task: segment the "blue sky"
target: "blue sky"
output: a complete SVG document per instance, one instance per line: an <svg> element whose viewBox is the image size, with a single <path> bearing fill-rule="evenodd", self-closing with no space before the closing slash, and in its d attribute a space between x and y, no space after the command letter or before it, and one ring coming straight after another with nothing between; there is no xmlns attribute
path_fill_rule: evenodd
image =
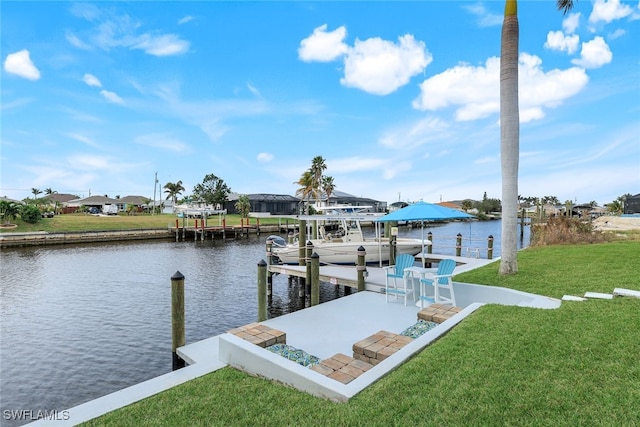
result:
<svg viewBox="0 0 640 427"><path fill-rule="evenodd" d="M19 199L30 196L32 187L80 195L140 195L153 198L155 172L161 185L182 180L187 193L209 173L217 175L236 193L296 194L296 182L315 156L323 156L338 191L389 202L422 200L430 202L482 197L501 198L499 107L499 59L503 1L325 2L61 2L2 1L1 9L1 196ZM556 196L562 201L608 203L626 193L640 193L640 2L578 0L573 11L564 16L551 1L520 1L520 155L519 194L526 196Z"/></svg>

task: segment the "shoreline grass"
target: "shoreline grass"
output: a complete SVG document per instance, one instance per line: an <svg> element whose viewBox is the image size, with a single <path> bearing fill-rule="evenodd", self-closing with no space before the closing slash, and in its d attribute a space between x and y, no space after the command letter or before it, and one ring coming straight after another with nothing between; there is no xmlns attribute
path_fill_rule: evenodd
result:
<svg viewBox="0 0 640 427"><path fill-rule="evenodd" d="M564 302L558 310L495 305L483 306L445 336L346 403L336 404L260 378L253 377L230 368L225 368L85 423L89 426L109 426L316 425L433 425L444 426L499 425L535 426L614 425L640 425L640 364L636 361L639 353L640 299L620 297L613 300L591 300L584 302ZM585 291L612 292L614 287L640 288L637 264L640 241L629 241L583 245L546 246L527 249L518 253L519 274L507 277L498 276L497 263L456 276L456 281L502 286L559 298L565 294L582 295Z"/></svg>
<svg viewBox="0 0 640 427"><path fill-rule="evenodd" d="M52 218L42 218L38 223L30 224L18 219L12 222L18 227L10 228L0 228L0 233L17 232L61 232L94 231L126 230L141 229L164 229L175 226L177 217L172 214L162 214L158 215L142 214L131 216L122 214L113 216L80 214L71 214L57 215ZM241 224L241 216L236 214L225 215L226 224L232 226ZM260 218L260 225L278 224L278 218ZM216 216L208 219L208 225L221 225L221 219ZM250 224L255 226L257 218L250 218ZM188 226L194 226L194 219L188 219ZM181 227L183 219L178 219Z"/></svg>

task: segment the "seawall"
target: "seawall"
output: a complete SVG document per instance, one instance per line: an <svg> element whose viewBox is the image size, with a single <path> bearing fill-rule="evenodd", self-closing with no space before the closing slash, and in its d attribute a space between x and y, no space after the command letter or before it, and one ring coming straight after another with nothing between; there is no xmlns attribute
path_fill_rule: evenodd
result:
<svg viewBox="0 0 640 427"><path fill-rule="evenodd" d="M114 241L142 240L153 239L165 239L174 238L175 234L166 229L144 229L122 230L96 231L66 232L40 232L18 233L4 233L0 234L0 248L47 245L84 243Z"/></svg>
<svg viewBox="0 0 640 427"><path fill-rule="evenodd" d="M99 242L162 239L169 239L176 240L176 229L164 228L162 229L136 229L68 232L10 232L0 233L0 248L64 244L90 243ZM226 237L238 237L239 235L267 233L272 232L282 232L279 226L268 225L258 228L254 226L248 227L232 226L227 232ZM205 235L209 238L220 237L224 236L221 226L220 230L208 229ZM192 227L189 232L192 237L196 230ZM180 240L194 240L191 238L185 239ZM199 235L198 240L203 236Z"/></svg>

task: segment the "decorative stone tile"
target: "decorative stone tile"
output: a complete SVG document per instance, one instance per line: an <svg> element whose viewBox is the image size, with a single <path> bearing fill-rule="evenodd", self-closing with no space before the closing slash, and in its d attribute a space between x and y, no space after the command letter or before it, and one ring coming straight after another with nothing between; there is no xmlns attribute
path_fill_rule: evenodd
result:
<svg viewBox="0 0 640 427"><path fill-rule="evenodd" d="M267 350L279 355L283 357L296 363L306 367L310 367L316 365L320 362L319 358L308 353L303 350L284 344L276 344L266 347Z"/></svg>
<svg viewBox="0 0 640 427"><path fill-rule="evenodd" d="M354 378L340 371L335 371L328 375L328 377L340 382L344 384L347 384L353 380Z"/></svg>
<svg viewBox="0 0 640 427"><path fill-rule="evenodd" d="M353 345L353 357L359 361L365 362L374 365L387 358L413 340L413 338L386 331L379 331L371 336L359 341Z"/></svg>
<svg viewBox="0 0 640 427"><path fill-rule="evenodd" d="M418 320L418 322L412 326L404 330L400 335L410 337L414 339L420 336L437 326L437 323L432 321Z"/></svg>
<svg viewBox="0 0 640 427"><path fill-rule="evenodd" d="M325 376L327 376L335 371L331 368L321 363L309 367L311 369Z"/></svg>
<svg viewBox="0 0 640 427"><path fill-rule="evenodd" d="M317 365L310 368L316 371L343 384L347 384L368 370L371 369L372 365L346 355L339 353L330 358L323 360ZM364 357L362 354L358 356Z"/></svg>
<svg viewBox="0 0 640 427"><path fill-rule="evenodd" d="M253 323L229 330L228 332L256 345L264 348L276 344L286 344L286 334L283 332L258 323Z"/></svg>
<svg viewBox="0 0 640 427"><path fill-rule="evenodd" d="M431 304L430 306L426 307L419 312L418 313L418 319L427 321L431 321L437 323L441 323L445 321L460 312L463 309L459 307L453 307L448 305L438 304Z"/></svg>

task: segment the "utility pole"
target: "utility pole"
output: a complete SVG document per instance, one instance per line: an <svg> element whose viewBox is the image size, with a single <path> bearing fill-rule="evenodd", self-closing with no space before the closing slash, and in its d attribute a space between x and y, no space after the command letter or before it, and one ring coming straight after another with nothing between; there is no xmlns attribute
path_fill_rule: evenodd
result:
<svg viewBox="0 0 640 427"><path fill-rule="evenodd" d="M155 172L154 190L153 199L153 206L152 215L155 215L156 207L156 190L158 182L157 176L157 172Z"/></svg>

